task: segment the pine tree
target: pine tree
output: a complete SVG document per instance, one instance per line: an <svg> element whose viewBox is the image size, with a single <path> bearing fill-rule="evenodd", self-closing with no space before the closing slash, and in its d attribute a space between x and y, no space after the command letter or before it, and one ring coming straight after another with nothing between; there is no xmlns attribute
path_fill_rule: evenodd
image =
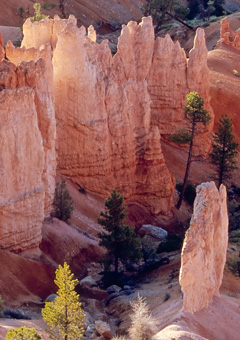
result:
<svg viewBox="0 0 240 340"><path fill-rule="evenodd" d="M79 301L79 295L75 292L75 288L79 281L73 279L73 275L70 270L66 262L65 262L63 268L60 264L56 272L56 278L55 283L59 288L57 292L58 298L57 296L54 302L46 302L45 306L42 311L44 321L48 324L49 328L47 331L52 339L77 340L82 339L83 334L84 330L84 318L85 316L83 310Z"/></svg>
<svg viewBox="0 0 240 340"><path fill-rule="evenodd" d="M11 329L7 332L5 340L43 340L41 336L38 334L36 332L34 328L29 328L25 326L15 329Z"/></svg>
<svg viewBox="0 0 240 340"><path fill-rule="evenodd" d="M193 28L183 21L187 15L188 15L189 11L186 7L183 6L180 0L146 0L146 4L143 6L142 10L145 16L147 16L151 15L153 19L155 25L155 32L156 34L159 30L160 26L164 24L170 19L176 20L177 21L191 29L193 29Z"/></svg>
<svg viewBox="0 0 240 340"><path fill-rule="evenodd" d="M53 210L52 215L57 218L66 222L70 218L72 213L74 209L74 207L72 199L66 186L66 182L64 178L61 183L57 183L55 191L55 194L53 204Z"/></svg>
<svg viewBox="0 0 240 340"><path fill-rule="evenodd" d="M107 249L109 257L114 258L114 263L115 273L118 274L119 262L126 263L127 261L134 262L140 259L142 255L140 238L138 237L133 229L123 223L124 218L126 215L125 209L123 203L123 196L119 194L116 190L113 190L111 195L105 203L106 211L100 213L100 218L98 219L98 223L103 226L107 233L102 232L98 234L100 240L99 244Z"/></svg>
<svg viewBox="0 0 240 340"><path fill-rule="evenodd" d="M204 101L201 97L199 93L195 92L191 92L186 96L185 117L189 125L189 129L183 130L178 131L177 133L170 136L170 139L176 143L181 144L189 144L188 157L182 189L176 208L180 209L186 188L188 178L192 160L192 151L196 134L198 134L198 128L199 122L205 126L211 121L211 117L208 113L204 108Z"/></svg>
<svg viewBox="0 0 240 340"><path fill-rule="evenodd" d="M217 174L218 184L219 188L223 181L231 178L232 173L237 167L237 163L236 158L238 154L237 148L239 144L235 141L235 137L232 132L233 130L232 124L232 120L226 115L222 115L217 125L218 130L215 134L213 138L214 140L212 146L212 151L210 154L211 159L211 163L215 165Z"/></svg>

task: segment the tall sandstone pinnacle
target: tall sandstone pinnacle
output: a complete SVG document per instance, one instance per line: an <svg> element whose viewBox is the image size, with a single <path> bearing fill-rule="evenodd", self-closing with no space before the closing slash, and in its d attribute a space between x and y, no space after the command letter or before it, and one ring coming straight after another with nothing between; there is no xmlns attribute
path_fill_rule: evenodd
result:
<svg viewBox="0 0 240 340"><path fill-rule="evenodd" d="M56 170L56 153L55 149L56 131L56 125L53 101L53 77L50 72L52 68L51 59L51 50L47 48L41 51L34 52L39 56L33 59L33 51L24 54L20 50L14 48L9 42L8 52L12 49L13 53L10 59L15 63L4 60L0 63L0 98L1 104L0 113L0 134L1 138L0 159L0 179L1 183L0 206L0 248L14 251L20 251L32 248L37 248L42 238L42 224L44 217L49 214L54 193ZM17 54L22 55L19 59ZM36 63L32 60L36 58Z"/></svg>
<svg viewBox="0 0 240 340"><path fill-rule="evenodd" d="M151 17L144 18L139 25L135 22L124 25L118 43L118 51L113 57L106 40L100 44L96 43L96 34L91 26L87 35L84 27L77 28L75 18L70 16L68 20L62 20L56 17L32 24L28 19L23 27L24 35L22 47L41 49L43 44L51 44L53 59L55 107L57 123L58 167L62 174L69 176L85 188L102 195L107 196L112 189L116 188L124 194L127 200L140 202L149 208L155 214L167 214L173 205L172 196L174 189L174 181L166 166L160 143L160 133L169 134L176 130L176 125L180 128L185 126L183 110L187 93L192 90L199 91L204 98L207 107L212 115L210 104L205 41L203 31L198 29L195 46L189 61L178 43L174 44L168 35L165 39L159 38L155 41ZM201 142L196 145L195 153L205 155L209 149L209 130L204 130L200 138ZM194 83L193 71L201 76Z"/></svg>
<svg viewBox="0 0 240 340"><path fill-rule="evenodd" d="M240 50L240 30L234 31L230 28L230 24L229 19L230 18L226 17L220 21L220 38L218 42L217 43L217 47L219 47L224 44L232 47L238 50Z"/></svg>
<svg viewBox="0 0 240 340"><path fill-rule="evenodd" d="M197 195L194 204L194 210L190 224L190 227L186 234L183 246L181 258L180 283L183 294L183 298L184 310L194 313L204 308L207 308L214 295L219 295L219 290L222 282L224 266L226 261L226 256L228 241L228 218L226 198L226 190L225 186L221 185L219 192L214 182L204 183L197 187Z"/></svg>

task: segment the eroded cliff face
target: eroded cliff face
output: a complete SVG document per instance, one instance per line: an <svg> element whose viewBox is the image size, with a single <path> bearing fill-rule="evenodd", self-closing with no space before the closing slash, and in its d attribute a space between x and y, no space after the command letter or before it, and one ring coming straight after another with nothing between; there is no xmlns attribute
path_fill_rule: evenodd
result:
<svg viewBox="0 0 240 340"><path fill-rule="evenodd" d="M183 246L181 258L180 283L183 294L183 298L184 310L194 313L204 308L207 308L214 295L219 295L219 289L222 282L224 266L226 261L226 254L228 242L228 219L226 199L226 189L222 184L219 191L216 187L214 182L204 183L197 187L197 195L194 204L194 210L190 224L190 227L186 234Z"/></svg>
<svg viewBox="0 0 240 340"><path fill-rule="evenodd" d="M122 192L129 201L137 201L148 207L155 214L168 213L172 206L172 196L174 188L174 181L166 166L161 149L160 133L171 133L185 125L183 110L186 94L191 90L199 91L205 100L207 109L212 113L209 103L208 84L208 71L206 61L206 50L203 31L198 31L195 46L188 63L184 52L178 44L174 44L169 37L155 40L151 18L143 18L142 23L138 25L134 22L124 25L119 39L117 52L113 57L106 41L97 45L95 31L90 27L87 38L85 28L77 28L75 19L71 15L68 20L62 20L57 17L36 23L26 22L24 26L24 38L22 46L28 48L41 48L42 44L50 44L53 52L54 87L58 142L58 167L62 174L70 176L84 188L105 196L115 187ZM209 130L205 130L195 150L196 154L205 154L209 148Z"/></svg>
<svg viewBox="0 0 240 340"><path fill-rule="evenodd" d="M42 58L35 62L23 62L17 66L8 61L4 60L0 63L0 98L1 103L0 114L0 131L1 137L0 162L1 170L0 174L1 182L0 209L0 248L18 251L37 247L41 241L42 235L42 222L45 216L49 213L54 191L56 160L52 162L51 154L55 151L55 119L52 99L48 87L48 83L45 78L46 72L46 63ZM53 125L49 124L50 117L53 118Z"/></svg>

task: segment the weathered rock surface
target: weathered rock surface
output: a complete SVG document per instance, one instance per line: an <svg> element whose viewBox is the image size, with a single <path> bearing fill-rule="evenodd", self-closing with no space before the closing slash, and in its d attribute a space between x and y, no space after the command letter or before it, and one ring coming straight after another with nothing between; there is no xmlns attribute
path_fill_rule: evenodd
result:
<svg viewBox="0 0 240 340"><path fill-rule="evenodd" d="M112 333L110 326L105 322L100 320L96 320L95 323L95 327L96 331L99 335L103 336L104 339L111 339L113 334Z"/></svg>
<svg viewBox="0 0 240 340"><path fill-rule="evenodd" d="M221 19L220 35L220 39L217 44L217 47L221 46L223 44L230 46L236 49L240 50L240 30L234 31L230 28L230 25L228 17L225 17L222 21Z"/></svg>
<svg viewBox="0 0 240 340"><path fill-rule="evenodd" d="M144 225L138 230L138 234L142 237L146 236L146 235L150 236L156 240L157 241L161 241L165 239L168 235L168 232L162 228L151 225Z"/></svg>
<svg viewBox="0 0 240 340"><path fill-rule="evenodd" d="M186 234L182 251L180 275L180 283L184 296L183 300L184 310L194 313L208 306L214 295L219 295L219 289L222 282L224 265L226 261L226 255L228 240L228 219L226 199L226 189L222 184L219 191L218 191L213 181L209 183L204 183L197 187L197 195L194 204L194 212L191 220L190 227Z"/></svg>
<svg viewBox="0 0 240 340"><path fill-rule="evenodd" d="M84 188L105 196L115 187L122 192L128 201L137 201L148 207L155 214L167 214L172 206L172 197L174 185L173 178L167 169L160 145L160 133L173 133L177 127L185 126L183 111L186 93L193 90L199 91L206 101L206 108L212 113L209 103L208 72L206 60L206 50L203 31L198 30L195 44L188 63L184 52L178 43L174 44L169 37L154 40L154 32L151 18L143 18L142 23L138 25L134 22L124 25L119 40L117 53L113 57L106 41L103 41L100 45L95 42L96 34L91 26L87 36L84 28L77 29L75 20L72 16L67 20L61 20L56 15L53 19L49 19L36 23L26 22L24 26L24 39L22 45L27 48L39 48L44 44L50 44L53 52L54 85L58 143L58 166L62 174L69 176L79 183ZM195 149L196 154L205 154L209 149L209 130L204 130Z"/></svg>
<svg viewBox="0 0 240 340"><path fill-rule="evenodd" d="M0 113L1 128L0 126L1 140L0 160L1 168L0 174L1 180L0 211L0 248L17 251L38 247L42 238L42 223L45 213L49 210L54 188L54 181L52 187L48 183L48 165L52 171L46 151L44 153L44 147L48 142L44 133L44 122L46 122L46 129L49 129L49 125L44 116L51 116L54 112L52 101L47 89L47 82L44 76L46 69L44 59L39 59L37 63L31 62L27 63L23 62L17 67L11 62L4 60L0 63L0 98L1 104ZM55 143L54 134L55 124L49 135ZM55 176L55 169L53 180Z"/></svg>

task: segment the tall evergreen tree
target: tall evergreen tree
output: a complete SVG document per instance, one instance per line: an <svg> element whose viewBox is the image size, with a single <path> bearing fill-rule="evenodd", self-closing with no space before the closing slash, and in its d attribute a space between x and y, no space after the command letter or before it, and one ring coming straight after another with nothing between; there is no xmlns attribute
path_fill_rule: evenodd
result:
<svg viewBox="0 0 240 340"><path fill-rule="evenodd" d="M73 201L66 186L66 182L64 178L61 183L58 182L56 186L53 204L53 208L52 215L57 218L66 222L67 222L71 215L74 209Z"/></svg>
<svg viewBox="0 0 240 340"><path fill-rule="evenodd" d="M55 339L57 340L61 339L68 340L78 340L82 339L83 334L84 330L84 318L85 316L83 310L79 301L79 295L75 292L75 288L78 283L77 279L73 280L73 275L70 270L66 262L65 262L63 268L60 264L56 272L56 278L54 282L58 287L57 296L54 302L46 302L42 312L43 317L44 321L48 324L49 328L47 331L50 335L51 339Z"/></svg>
<svg viewBox="0 0 240 340"><path fill-rule="evenodd" d="M118 274L119 264L119 260L123 263L128 261L135 262L140 259L142 255L140 238L138 237L133 229L123 223L124 218L126 214L123 202L124 197L115 190L113 190L110 196L105 203L105 212L100 212L100 218L98 219L98 223L103 226L107 233L103 232L98 234L100 240L99 244L107 249L109 257L113 258L114 262L115 273Z"/></svg>
<svg viewBox="0 0 240 340"><path fill-rule="evenodd" d="M192 151L194 144L194 138L198 132L198 126L201 122L205 127L210 121L211 117L208 113L208 111L204 109L204 101L201 97L199 93L195 92L191 92L186 96L185 117L189 125L188 129L178 131L177 133L171 135L170 139L176 143L181 144L189 144L188 157L183 184L183 185L178 202L176 206L177 209L180 209L186 188L188 178L192 160Z"/></svg>
<svg viewBox="0 0 240 340"><path fill-rule="evenodd" d="M232 132L233 132L232 121L227 115L222 115L217 125L218 131L214 134L212 147L212 151L210 154L211 159L211 163L216 167L217 178L218 182L218 188L222 183L222 182L230 178L231 178L232 173L237 167L237 163L236 158L238 154L237 148L239 144L236 142L235 137Z"/></svg>

